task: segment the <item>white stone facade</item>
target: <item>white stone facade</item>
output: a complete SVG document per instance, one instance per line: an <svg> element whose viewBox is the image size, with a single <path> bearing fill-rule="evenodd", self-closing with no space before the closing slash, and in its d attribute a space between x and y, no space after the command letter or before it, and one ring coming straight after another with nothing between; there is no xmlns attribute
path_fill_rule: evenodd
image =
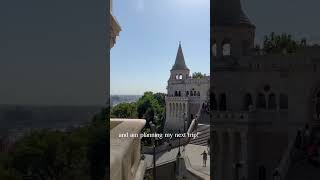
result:
<svg viewBox="0 0 320 180"><path fill-rule="evenodd" d="M170 77L168 81L166 101L166 116L165 131L170 131L177 132L180 128L181 132L186 130L188 126L191 121L196 115L200 107L207 104L209 96L210 81L210 77L206 75L201 78L193 78L190 75L190 71L185 64L181 43L179 46L175 63L172 68Z"/></svg>
<svg viewBox="0 0 320 180"><path fill-rule="evenodd" d="M213 160L214 166L213 178L222 180L241 179L249 180L262 179L271 180L273 172L279 164L297 129L302 129L306 123L314 127L319 126L320 104L320 47L308 47L293 54L261 54L254 51L254 41L255 27L244 14L241 8L240 0L230 0L214 2L214 23L211 32L212 42L211 90L210 100L213 109L211 120L214 125L211 129L213 140Z"/></svg>

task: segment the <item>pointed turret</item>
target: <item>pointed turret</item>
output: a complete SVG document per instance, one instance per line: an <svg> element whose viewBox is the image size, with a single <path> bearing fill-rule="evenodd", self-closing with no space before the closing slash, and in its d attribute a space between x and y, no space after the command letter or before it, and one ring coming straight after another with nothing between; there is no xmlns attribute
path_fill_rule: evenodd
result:
<svg viewBox="0 0 320 180"><path fill-rule="evenodd" d="M179 42L179 45L176 57L175 63L172 68L171 70L189 70L185 63L184 57L181 45L181 42Z"/></svg>
<svg viewBox="0 0 320 180"><path fill-rule="evenodd" d="M181 44L181 42L179 42L179 45L176 57L175 63L172 68L171 71L170 81L171 80L181 80L188 79L190 71L186 65L182 49Z"/></svg>
<svg viewBox="0 0 320 180"><path fill-rule="evenodd" d="M213 6L213 24L214 26L231 25L243 25L254 26L250 21L246 14L244 12L242 8L240 0L213 0L212 4Z"/></svg>
<svg viewBox="0 0 320 180"><path fill-rule="evenodd" d="M212 13L211 22L211 33L212 53L214 61L219 61L231 59L235 60L243 56L247 56L252 54L254 47L255 27L250 21L242 9L240 0L213 0L211 4ZM236 64L231 62L229 65ZM212 67L218 67L217 65ZM222 65L225 66L225 64Z"/></svg>

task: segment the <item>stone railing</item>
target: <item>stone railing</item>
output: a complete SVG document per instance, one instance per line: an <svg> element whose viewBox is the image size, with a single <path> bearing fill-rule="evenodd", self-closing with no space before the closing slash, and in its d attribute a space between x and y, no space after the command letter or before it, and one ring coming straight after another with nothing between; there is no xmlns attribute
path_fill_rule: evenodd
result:
<svg viewBox="0 0 320 180"><path fill-rule="evenodd" d="M277 168L276 167L273 173L273 177L276 173L278 177L279 175L281 179L285 179L288 171L293 159L294 151L297 149L295 148L296 138L294 137L292 137L290 143L289 143L287 148L284 153L282 159L281 159L279 164ZM297 133L294 134L297 135Z"/></svg>
<svg viewBox="0 0 320 180"><path fill-rule="evenodd" d="M214 118L216 120L232 120L247 121L251 119L252 115L252 113L248 112L238 112L222 111L217 111L212 113L212 118Z"/></svg>
<svg viewBox="0 0 320 180"><path fill-rule="evenodd" d="M143 180L144 175L146 167L144 160L141 160L141 141L140 137L121 137L121 135L129 134L140 134L141 130L145 125L146 121L141 119L111 119L110 122L110 179L115 180Z"/></svg>

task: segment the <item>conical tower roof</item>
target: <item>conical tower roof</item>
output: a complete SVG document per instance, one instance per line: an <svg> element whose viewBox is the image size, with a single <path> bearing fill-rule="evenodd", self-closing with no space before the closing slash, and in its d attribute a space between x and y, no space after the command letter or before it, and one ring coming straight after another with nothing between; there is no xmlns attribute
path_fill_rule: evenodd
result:
<svg viewBox="0 0 320 180"><path fill-rule="evenodd" d="M181 43L179 43L179 45L176 57L175 63L172 68L171 70L189 70L186 65L185 62L183 53L181 45Z"/></svg>
<svg viewBox="0 0 320 180"><path fill-rule="evenodd" d="M240 0L213 0L212 4L213 14L213 22L212 22L214 26L229 25L243 25L254 26L250 21L246 14L244 12L242 8Z"/></svg>

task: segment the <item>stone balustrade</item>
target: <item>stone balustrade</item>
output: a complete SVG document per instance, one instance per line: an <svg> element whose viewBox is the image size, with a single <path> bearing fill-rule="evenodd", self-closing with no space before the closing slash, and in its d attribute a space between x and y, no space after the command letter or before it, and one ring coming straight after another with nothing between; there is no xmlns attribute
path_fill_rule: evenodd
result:
<svg viewBox="0 0 320 180"><path fill-rule="evenodd" d="M140 137L119 137L123 134L129 133L127 135L134 134L140 134L141 130L145 125L146 121L141 119L111 119L110 122L110 179L115 180L143 180L144 175L146 167L144 160L141 160L141 141Z"/></svg>

